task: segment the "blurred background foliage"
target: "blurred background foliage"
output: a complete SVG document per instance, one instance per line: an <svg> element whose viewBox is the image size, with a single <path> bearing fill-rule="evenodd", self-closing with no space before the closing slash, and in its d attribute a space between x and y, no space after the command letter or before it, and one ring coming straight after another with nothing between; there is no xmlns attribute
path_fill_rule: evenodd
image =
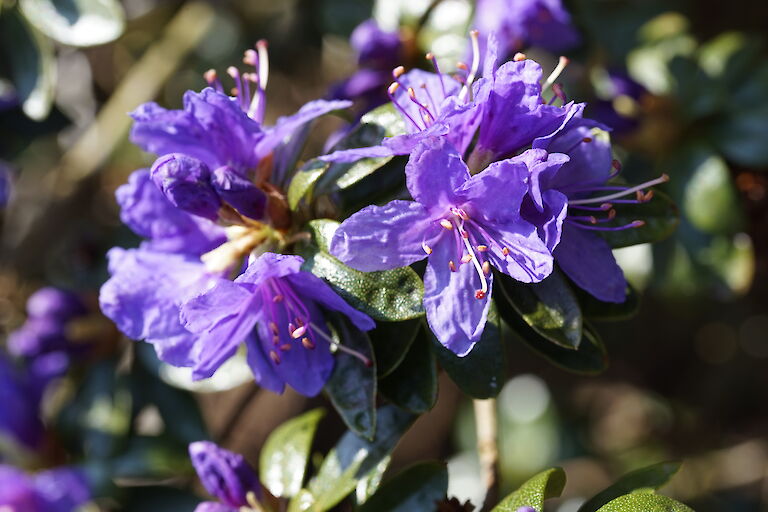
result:
<svg viewBox="0 0 768 512"><path fill-rule="evenodd" d="M768 4L762 0L733 0L726 5L712 0L575 0L566 2L583 37L563 78L568 96L590 102L587 114L615 127L613 139L629 180L640 182L665 172L672 178L665 190L677 203L682 217L677 233L661 244L620 249L616 255L642 298L637 316L619 323L596 323L610 354L610 369L598 376L574 376L554 367L518 343L507 344L508 380L499 398L503 487L507 492L542 468L558 463L566 468L570 483L552 510L568 512L626 471L662 460L686 460L667 492L699 511L759 511L768 508L768 311L768 56L765 38ZM151 161L127 141L128 111L153 98L166 107L179 108L184 90L203 88L202 72L239 62L243 51L259 39L269 40L271 65L267 120L293 111L306 100L325 96L331 86L353 73L355 57L346 40L355 26L372 15L388 30L403 24L404 64L419 65L427 49L453 60L462 58L471 4L463 0L440 1L424 20L428 0L265 0L212 2L167 0L0 0L0 163L13 184L10 200L1 214L0 327L6 334L24 322L24 301L44 283L77 290L93 313L78 327L98 342L88 364L75 367L44 405L52 446L33 466L82 460L111 497L98 506L118 510L190 510L197 496L185 444L208 436L255 461L268 432L285 420L324 401L256 390L236 361L210 381L190 387L184 371L158 364L151 347L123 340L97 312L97 288L106 279L105 250L138 243L119 220L112 194L131 172ZM393 454L394 469L425 458L449 460L451 494L480 503L471 405L442 373L436 407L419 419ZM340 418L328 416L315 444L324 454L344 430ZM321 120L309 150L316 152L341 120ZM527 54L551 69L558 57L533 50Z"/></svg>

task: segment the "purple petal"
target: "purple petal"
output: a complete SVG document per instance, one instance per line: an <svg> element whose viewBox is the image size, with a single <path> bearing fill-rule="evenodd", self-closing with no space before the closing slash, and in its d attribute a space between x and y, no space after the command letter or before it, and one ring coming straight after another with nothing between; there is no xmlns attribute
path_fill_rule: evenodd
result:
<svg viewBox="0 0 768 512"><path fill-rule="evenodd" d="M218 218L218 211L221 205L221 201L211 185L210 180L210 171L207 165L200 160L178 153L174 153L162 156L154 163L151 172L152 180L170 202L175 206L193 215L199 216L214 221Z"/></svg>
<svg viewBox="0 0 768 512"><path fill-rule="evenodd" d="M191 461L203 485L210 494L216 497L225 504L233 507L248 506L247 496L249 492L260 493L260 486L256 475L254 471L242 455L224 449L209 441L198 441L189 444L189 453Z"/></svg>
<svg viewBox="0 0 768 512"><path fill-rule="evenodd" d="M524 201L521 211L522 218L536 226L539 236L551 252L558 245L561 236L563 221L567 215L568 209L567 197L557 190L551 189L543 192L542 197L543 207L540 211L529 197Z"/></svg>
<svg viewBox="0 0 768 512"><path fill-rule="evenodd" d="M179 319L179 306L188 297L193 296L208 287L216 278L209 275L202 263L198 260L175 254L154 252L142 248L126 250L114 248L108 252L109 266L112 277L101 287L99 299L102 312L114 322L123 333L134 339L155 339L179 334L182 328Z"/></svg>
<svg viewBox="0 0 768 512"><path fill-rule="evenodd" d="M365 331L372 330L375 326L375 322L367 315L355 309L348 304L324 281L311 273L305 272L299 272L285 278L298 293L300 298L313 301L318 305L326 309L337 311L343 314L359 329Z"/></svg>
<svg viewBox="0 0 768 512"><path fill-rule="evenodd" d="M158 338L146 338L146 342L152 344L159 359L164 362L177 367L189 367L193 366L198 356L195 352L200 348L197 343L198 335L189 332L180 325L177 333L173 335L168 335Z"/></svg>
<svg viewBox="0 0 768 512"><path fill-rule="evenodd" d="M239 512L241 507L232 507L216 502L200 502L196 507L193 512Z"/></svg>
<svg viewBox="0 0 768 512"><path fill-rule="evenodd" d="M134 172L130 177L128 182L117 189L116 198L121 207L120 219L137 234L150 240L155 250L171 252L183 252L193 255L199 255L213 249L225 241L224 229L205 218L195 217L174 207L152 181L148 170L142 169Z"/></svg>
<svg viewBox="0 0 768 512"><path fill-rule="evenodd" d="M31 479L25 473L10 465L0 464L0 506L7 506L13 511L26 511L33 512L45 510L44 504L34 489Z"/></svg>
<svg viewBox="0 0 768 512"><path fill-rule="evenodd" d="M469 170L459 154L453 146L444 139L429 139L423 141L412 154L406 166L406 172L407 186L414 199L432 212L445 210L446 215L449 208L457 203L458 199L456 192L470 177Z"/></svg>
<svg viewBox="0 0 768 512"><path fill-rule="evenodd" d="M252 182L238 174L235 170L228 166L223 166L214 170L211 177L211 183L218 196L241 214L252 219L258 220L263 217L267 201L265 193L254 185Z"/></svg>
<svg viewBox="0 0 768 512"><path fill-rule="evenodd" d="M563 191L570 196L569 189L578 189L590 184L601 184L607 181L612 171L612 154L610 140L606 137L594 136L589 119L578 119L573 128L566 130L553 139L547 150L560 152L568 150L569 161L548 185ZM588 136L592 140L589 142L583 142Z"/></svg>
<svg viewBox="0 0 768 512"><path fill-rule="evenodd" d="M553 268L553 258L546 246L540 239L534 226L524 220L485 227L497 243L489 245L489 258L493 266L517 280L528 283L541 281L551 273ZM508 248L508 254L504 254L503 247Z"/></svg>
<svg viewBox="0 0 768 512"><path fill-rule="evenodd" d="M259 294L248 290L243 286L233 282L223 280L206 292L191 299L182 305L180 317L185 327L191 331L199 333L197 355L192 374L194 380L210 377L228 359L233 356L240 344L246 340L260 316L261 298Z"/></svg>
<svg viewBox="0 0 768 512"><path fill-rule="evenodd" d="M584 109L586 105L585 103L579 103L569 102L558 110L553 110L560 121L559 125L554 128L550 133L537 137L532 143L532 147L536 149L548 149L552 140L560 134L568 127L575 123L577 119L581 118ZM563 148L563 152L567 153L566 148ZM550 152L556 152L554 149ZM553 107L556 109L559 107Z"/></svg>
<svg viewBox="0 0 768 512"><path fill-rule="evenodd" d="M529 173L527 166L522 162L511 159L492 163L483 171L471 177L457 192L460 197L472 205L468 213L472 219L478 214L485 221L500 221L519 218L522 201L527 191L527 185Z"/></svg>
<svg viewBox="0 0 768 512"><path fill-rule="evenodd" d="M251 262L245 271L235 279L235 283L249 283L258 285L270 278L278 278L297 273L304 261L300 256L292 255L285 255L266 252Z"/></svg>
<svg viewBox="0 0 768 512"><path fill-rule="evenodd" d="M622 270L618 265L607 242L595 234L589 233L574 226L566 226L563 231L560 243L554 252L555 257L560 268L581 288L585 290L601 301L617 303L623 303L626 298L626 282Z"/></svg>
<svg viewBox="0 0 768 512"><path fill-rule="evenodd" d="M309 122L316 118L333 111L347 108L351 106L352 102L345 100L335 100L331 101L323 100L314 100L306 104L296 113L292 115L279 118L274 126L268 129L264 138L260 141L256 147L256 152L261 158L273 151L278 144Z"/></svg>
<svg viewBox="0 0 768 512"><path fill-rule="evenodd" d="M350 44L358 54L358 65L362 67L390 70L396 66L402 44L398 32L390 32L382 30L374 19L368 19L359 24L350 35Z"/></svg>
<svg viewBox="0 0 768 512"><path fill-rule="evenodd" d="M458 82L446 75L440 75L418 69L413 69L401 76L398 81L401 85L395 93L395 99L399 107L403 110L418 124L418 128L406 118L406 125L410 132L421 131L426 127L422 114L425 110L410 99L408 89L412 88L418 102L428 109L433 120L438 118L441 112L441 107L445 99L458 93L461 86Z"/></svg>
<svg viewBox="0 0 768 512"><path fill-rule="evenodd" d="M542 149L530 149L515 157L509 160L516 162L524 163L527 168L530 175L529 186L529 191L535 205L539 210L543 210L542 190L550 188L550 183L563 165L569 161L569 156L558 153L549 153Z"/></svg>
<svg viewBox="0 0 768 512"><path fill-rule="evenodd" d="M45 504L43 510L53 512L71 512L91 498L91 493L85 475L81 470L63 467L38 473L34 477L34 484L36 491Z"/></svg>
<svg viewBox="0 0 768 512"><path fill-rule="evenodd" d="M327 155L320 156L319 159L326 162L352 163L364 158L375 158L391 156L398 154L396 151L385 146L370 146L372 147L358 148L335 151Z"/></svg>
<svg viewBox="0 0 768 512"><path fill-rule="evenodd" d="M452 238L446 235L436 245L430 257L424 278L424 303L428 324L440 343L462 358L469 353L481 336L485 326L492 290L492 274L487 276L488 289L485 298L477 299L475 295L480 286L480 280L472 263L459 264L455 252ZM452 272L449 267L449 260L453 260L458 267L456 272Z"/></svg>
<svg viewBox="0 0 768 512"><path fill-rule="evenodd" d="M38 290L29 297L26 306L28 317L44 317L64 322L76 317L87 314L87 310L81 299L75 294L71 292L53 287L45 287Z"/></svg>
<svg viewBox="0 0 768 512"><path fill-rule="evenodd" d="M330 245L330 253L352 268L363 271L386 270L405 266L427 257L422 242L428 245L441 228L432 223L425 208L421 204L410 201L395 200L383 206L368 206L348 218L337 228Z"/></svg>
<svg viewBox="0 0 768 512"><path fill-rule="evenodd" d="M285 388L285 380L276 372L276 366L269 356L269 351L277 349L271 341L273 337L272 333L264 322L260 322L257 326L256 331L252 332L245 340L247 351L247 362L254 377L255 382L261 387L282 395Z"/></svg>

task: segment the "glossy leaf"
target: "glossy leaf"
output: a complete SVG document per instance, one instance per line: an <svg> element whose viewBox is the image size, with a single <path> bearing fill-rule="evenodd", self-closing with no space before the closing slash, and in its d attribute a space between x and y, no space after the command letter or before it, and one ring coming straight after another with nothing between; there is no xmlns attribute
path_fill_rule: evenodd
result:
<svg viewBox="0 0 768 512"><path fill-rule="evenodd" d="M125 16L120 3L116 0L18 0L21 11L30 22L49 37L63 44L75 46L90 46L106 43L114 40L122 34L125 23Z"/></svg>
<svg viewBox="0 0 768 512"><path fill-rule="evenodd" d="M404 360L390 375L379 382L379 390L382 395L395 404L409 411L416 413L423 413L431 409L436 402L438 389L437 380L437 371L435 357L426 340L421 338L412 344Z"/></svg>
<svg viewBox="0 0 768 512"><path fill-rule="evenodd" d="M718 146L726 157L730 160L744 166L757 167L763 167L768 164L768 146L765 142L764 135L768 129L768 104L764 103L756 108L746 108L732 112L729 117L721 121L714 127L712 139Z"/></svg>
<svg viewBox="0 0 768 512"><path fill-rule="evenodd" d="M392 457L388 456L381 460L370 472L358 481L355 491L355 500L357 504L362 504L376 492L380 486L385 472L388 468Z"/></svg>
<svg viewBox="0 0 768 512"><path fill-rule="evenodd" d="M407 133L406 126L401 114L400 114L392 103L388 103L378 107L362 116L361 123L368 124L373 124L381 126L384 130L384 134L388 137Z"/></svg>
<svg viewBox="0 0 768 512"><path fill-rule="evenodd" d="M577 348L581 342L582 334L582 316L578 301L565 278L556 270L551 275L541 282L533 284L527 284L521 283L501 273L495 273L497 287L502 287L513 308L532 329L545 338L559 345L569 348Z"/></svg>
<svg viewBox="0 0 768 512"><path fill-rule="evenodd" d="M192 468L188 453L184 446L174 445L161 437L143 437L133 436L126 449L111 461L109 468L111 478L144 479L148 478L161 479L174 477L184 473L192 473Z"/></svg>
<svg viewBox="0 0 768 512"><path fill-rule="evenodd" d="M379 408L377 412L377 424L376 435L372 441L368 441L348 431L325 458L316 476L311 480L307 489L301 491L292 501L288 512L301 511L321 512L331 509L355 489L359 480L374 471L393 449L401 437L414 421L415 416L392 405Z"/></svg>
<svg viewBox="0 0 768 512"><path fill-rule="evenodd" d="M542 511L545 499L559 497L565 485L566 479L564 471L560 468L553 468L538 474L526 482L517 490L503 499L491 512L516 512L518 508L527 506L532 507L538 511Z"/></svg>
<svg viewBox="0 0 768 512"><path fill-rule="evenodd" d="M339 224L329 220L314 220L309 225L314 245L309 245L301 252L306 261L302 268L326 280L340 296L354 307L364 312L376 320L389 321L403 321L423 315L423 283L417 274L409 267L385 271L365 273L350 268L326 252L333 233Z"/></svg>
<svg viewBox="0 0 768 512"><path fill-rule="evenodd" d="M3 57L10 65L11 77L20 103L25 114L32 119L39 121L47 117L52 105L56 78L56 69L53 46L50 41L31 26L14 10L7 10L0 19L0 41L6 53Z"/></svg>
<svg viewBox="0 0 768 512"><path fill-rule="evenodd" d="M367 334L353 326L346 318L338 314L332 322L338 343L355 351L368 358L371 364L367 365L358 358L340 350L336 353L334 369L324 388L334 406L347 426L354 432L369 439L373 438L376 425L375 411L376 379L375 359Z"/></svg>
<svg viewBox="0 0 768 512"><path fill-rule="evenodd" d="M694 151L689 155L690 173L687 177L681 203L683 209L689 222L699 230L709 233L732 233L739 229L742 223L740 199L732 181L729 169L723 159L713 152L701 151Z"/></svg>
<svg viewBox="0 0 768 512"><path fill-rule="evenodd" d="M380 380L392 373L403 360L408 352L422 325L421 319L412 319L401 322L378 322L376 328L368 332L373 347L377 365L377 375Z"/></svg>
<svg viewBox="0 0 768 512"><path fill-rule="evenodd" d="M693 512L693 509L683 504L665 496L651 493L637 493L626 495L615 499L599 509L598 512L635 512L639 511L646 512Z"/></svg>
<svg viewBox="0 0 768 512"><path fill-rule="evenodd" d="M267 439L262 448L260 456L259 474L261 481L271 494L277 497L292 497L298 493L302 485L313 439L319 422L325 415L324 409L314 409L284 423L274 430Z"/></svg>
<svg viewBox="0 0 768 512"><path fill-rule="evenodd" d="M645 491L652 492L666 484L670 479L680 468L680 464L672 462L664 462L640 469L627 474L621 478L615 483L593 497L586 502L579 508L577 512L594 512L612 500L626 494Z"/></svg>
<svg viewBox="0 0 768 512"><path fill-rule="evenodd" d="M311 160L299 169L290 182L287 193L287 198L289 206L292 210L296 210L301 200L305 198L311 202L311 197L314 186L317 181L328 168L331 164L318 160Z"/></svg>
<svg viewBox="0 0 768 512"><path fill-rule="evenodd" d="M676 205L667 195L655 190L653 198L649 202L641 204L615 204L616 216L611 224L616 226L625 225L640 219L646 223L640 227L614 231L597 232L614 248L618 248L647 243L655 242L665 239L674 232L679 222L679 216Z"/></svg>
<svg viewBox="0 0 768 512"><path fill-rule="evenodd" d="M505 354L502 342L502 323L493 303L488 314L488 319L482 336L470 353L463 357L459 357L449 350L441 345L430 332L428 336L432 341L432 346L440 365L463 392L474 398L483 399L497 396L501 389L505 376Z"/></svg>
<svg viewBox="0 0 768 512"><path fill-rule="evenodd" d="M424 462L406 469L385 483L378 492L371 497L359 510L359 512L405 512L434 510L437 502L445 499L448 485L448 474L446 464L439 462Z"/></svg>

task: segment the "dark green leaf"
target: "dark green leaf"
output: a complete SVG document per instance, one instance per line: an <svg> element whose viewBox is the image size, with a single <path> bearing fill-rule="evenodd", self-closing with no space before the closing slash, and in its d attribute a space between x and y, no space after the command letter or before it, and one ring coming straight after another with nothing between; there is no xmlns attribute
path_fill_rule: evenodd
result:
<svg viewBox="0 0 768 512"><path fill-rule="evenodd" d="M433 349L441 366L462 391L474 398L483 399L497 396L501 389L505 376L505 354L502 342L502 325L494 303L492 304L488 314L486 326L481 338L470 352L465 357L459 357L449 350L441 345L431 333L428 337L432 339Z"/></svg>
<svg viewBox="0 0 768 512"><path fill-rule="evenodd" d="M122 34L125 22L123 9L117 0L18 0L22 12L31 23L48 36L61 43L74 46L90 46L106 43L114 40Z"/></svg>
<svg viewBox="0 0 768 512"><path fill-rule="evenodd" d="M743 166L756 167L763 167L768 165L768 146L765 142L764 134L768 131L768 106L763 98L763 103L759 105L741 105L742 109L731 112L729 116L714 125L712 140L729 160Z"/></svg>
<svg viewBox="0 0 768 512"><path fill-rule="evenodd" d="M151 486L149 487L136 487L132 488L121 509L128 511L155 512L188 512L195 509L201 500L197 497L188 491L164 487Z"/></svg>
<svg viewBox="0 0 768 512"><path fill-rule="evenodd" d="M188 453L185 446L175 446L166 439L161 437L136 437L131 438L130 442L125 451L113 459L110 467L112 479L163 479L177 476L181 474L193 472Z"/></svg>
<svg viewBox="0 0 768 512"><path fill-rule="evenodd" d="M296 210L302 199L306 197L308 201L311 201L311 195L315 184L320 177L328 168L331 164L329 163L314 159L308 162L298 170L290 182L287 193L287 197L289 206L292 210Z"/></svg>
<svg viewBox="0 0 768 512"><path fill-rule="evenodd" d="M591 320L604 321L615 321L626 320L636 315L639 310L640 304L640 298L638 294L631 285L627 285L626 296L626 300L622 303L613 303L600 301L587 292L575 286L572 288L579 302L584 317Z"/></svg>
<svg viewBox="0 0 768 512"><path fill-rule="evenodd" d="M395 371L379 382L379 390L382 395L397 405L409 411L416 413L424 413L433 407L437 398L437 372L435 358L426 340L421 338L412 344L405 358Z"/></svg>
<svg viewBox="0 0 768 512"><path fill-rule="evenodd" d="M368 441L348 431L326 457L317 474L310 482L308 489L301 491L290 504L289 512L298 511L324 512L337 504L356 488L359 480L366 477L371 471L376 471L379 464L392 450L400 438L415 420L415 416L395 406L383 406L377 410L377 425L376 434L373 441Z"/></svg>
<svg viewBox="0 0 768 512"><path fill-rule="evenodd" d="M272 432L263 445L260 456L259 472L262 483L275 497L290 497L296 495L301 488L312 443L319 422L324 416L326 412L322 409L314 409L284 423Z"/></svg>
<svg viewBox="0 0 768 512"><path fill-rule="evenodd" d="M668 497L661 495L649 493L638 493L634 494L629 494L615 499L606 505L600 508L598 512L636 512L640 511L645 512L695 512L691 508Z"/></svg>
<svg viewBox="0 0 768 512"><path fill-rule="evenodd" d="M332 322L339 343L367 357L371 362L370 367L356 357L340 350L336 353L334 369L324 388L334 406L347 426L356 433L369 439L373 438L376 425L375 411L376 379L375 361L369 339L366 333L361 331L354 326L343 316L337 315Z"/></svg>
<svg viewBox="0 0 768 512"><path fill-rule="evenodd" d="M309 225L314 245L309 245L301 252L305 259L304 269L326 280L342 298L358 309L377 320L386 321L403 321L423 315L423 284L417 274L409 267L385 271L365 273L350 268L326 252L338 223L328 220L314 220Z"/></svg>
<svg viewBox="0 0 768 512"><path fill-rule="evenodd" d="M406 469L385 483L378 492L371 497L358 511L363 512L405 512L434 510L437 502L445 499L448 485L448 474L446 464L439 462L424 462Z"/></svg>
<svg viewBox="0 0 768 512"><path fill-rule="evenodd" d="M665 462L646 467L630 473L622 477L618 481L584 503L578 510L578 512L594 512L604 505L618 497L635 492L649 491L650 492L654 491L667 483L674 474L678 471L680 464L671 462Z"/></svg>
<svg viewBox="0 0 768 512"><path fill-rule="evenodd" d="M355 500L357 504L363 503L378 490L382 480L391 460L390 455L382 459L370 472L358 481L355 491Z"/></svg>
<svg viewBox="0 0 768 512"><path fill-rule="evenodd" d="M48 116L51 108L54 92L56 71L53 44L34 29L14 10L7 10L0 19L0 41L6 54L4 58L9 62L11 77L24 113L29 117L35 120L41 120Z"/></svg>
<svg viewBox="0 0 768 512"><path fill-rule="evenodd" d="M377 365L377 374L379 379L388 376L404 359L422 324L421 319L413 319L400 322L378 322L376 328L368 332L373 347Z"/></svg>
<svg viewBox="0 0 768 512"><path fill-rule="evenodd" d="M526 506L531 507L542 512L545 500L550 498L559 497L565 485L566 479L564 471L560 468L553 468L538 474L526 482L516 491L504 498L491 512L516 512L518 508Z"/></svg>
<svg viewBox="0 0 768 512"><path fill-rule="evenodd" d="M583 328L583 335L582 342L576 350L565 348L552 343L538 334L516 314L503 289L499 287L495 296L497 306L500 314L521 340L531 348L548 359L557 366L579 374L595 374L604 370L607 366L607 356L603 345L596 333L585 324Z"/></svg>
<svg viewBox="0 0 768 512"><path fill-rule="evenodd" d="M672 234L679 223L679 214L673 201L666 195L654 190L654 196L649 202L641 204L615 204L616 216L611 224L616 226L625 225L637 220L641 220L645 222L643 226L616 231L597 232L614 248L620 248L645 243L660 241Z"/></svg>
<svg viewBox="0 0 768 512"><path fill-rule="evenodd" d="M541 282L533 284L525 284L515 280L505 274L495 273L495 280L499 287L503 288L512 306L528 325L540 335L556 344L569 348L577 348L581 342L582 334L582 316L578 301L564 277L556 270L551 275Z"/></svg>

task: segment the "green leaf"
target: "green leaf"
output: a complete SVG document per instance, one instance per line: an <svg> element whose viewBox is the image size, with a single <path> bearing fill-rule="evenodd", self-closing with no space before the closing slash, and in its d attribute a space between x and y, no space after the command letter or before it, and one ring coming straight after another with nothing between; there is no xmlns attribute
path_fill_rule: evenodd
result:
<svg viewBox="0 0 768 512"><path fill-rule="evenodd" d="M622 303L613 303L600 301L587 292L575 286L572 288L579 302L584 317L591 320L604 321L618 321L630 319L636 315L639 310L640 304L640 298L638 294L631 285L627 285L626 294L626 300Z"/></svg>
<svg viewBox="0 0 768 512"><path fill-rule="evenodd" d="M310 221L309 226L315 246L309 245L302 251L305 261L303 269L325 279L343 299L359 310L367 314L376 320L387 321L403 321L423 315L423 283L417 274L409 267L385 271L365 273L353 269L345 265L327 252L329 244L338 223L328 220Z"/></svg>
<svg viewBox="0 0 768 512"><path fill-rule="evenodd" d="M9 62L11 77L24 113L30 118L38 121L46 118L51 108L53 100L56 76L56 69L53 46L50 41L31 26L14 10L7 10L0 19L0 41L6 52L5 58Z"/></svg>
<svg viewBox="0 0 768 512"><path fill-rule="evenodd" d="M311 201L311 196L314 186L317 181L329 167L330 163L325 162L315 159L308 162L299 169L290 182L287 193L288 204L291 210L296 210L302 199L306 197L308 201Z"/></svg>
<svg viewBox="0 0 768 512"><path fill-rule="evenodd" d="M423 462L406 469L385 483L378 492L369 499L363 506L359 508L359 512L405 512L434 510L438 502L446 498L448 483L448 474L446 464L439 462Z"/></svg>
<svg viewBox="0 0 768 512"><path fill-rule="evenodd" d="M543 511L544 500L551 498L559 497L565 485L566 480L566 476L564 472L561 468L552 468L536 475L526 482L517 490L502 500L491 512L516 512L518 508L526 506L532 507L538 511Z"/></svg>
<svg viewBox="0 0 768 512"><path fill-rule="evenodd" d="M111 461L109 468L111 479L164 479L177 476L186 473L191 473L192 468L188 453L184 446L180 446L169 443L167 438L159 437L145 437L133 436L126 449Z"/></svg>
<svg viewBox="0 0 768 512"><path fill-rule="evenodd" d="M742 109L731 111L728 117L713 125L712 140L729 160L743 166L754 167L763 167L768 165L768 146L765 142L764 134L768 131L768 104L763 103L758 105L741 105Z"/></svg>
<svg viewBox="0 0 768 512"><path fill-rule="evenodd" d="M368 124L373 124L381 126L384 130L384 134L388 137L390 137L407 133L405 122L400 114L392 103L390 102L371 111L362 116L361 123Z"/></svg>
<svg viewBox="0 0 768 512"><path fill-rule="evenodd" d="M367 475L358 481L355 491L355 500L357 504L362 504L375 493L378 489L391 460L391 456L386 456Z"/></svg>
<svg viewBox="0 0 768 512"><path fill-rule="evenodd" d="M731 233L739 229L742 222L740 201L728 168L724 160L714 153L708 153L697 152L691 155L692 172L687 178L683 195L682 206L689 222L699 230L709 233Z"/></svg>
<svg viewBox="0 0 768 512"><path fill-rule="evenodd" d="M465 357L459 357L448 349L442 346L436 338L430 333L433 349L441 366L462 391L473 398L483 399L497 396L501 389L505 376L505 354L502 342L502 325L494 303L489 310L484 331L481 338L470 352Z"/></svg>
<svg viewBox="0 0 768 512"><path fill-rule="evenodd" d="M533 330L550 341L567 348L578 348L582 337L582 314L577 300L566 280L559 272L555 271L543 281L535 284L524 284L500 273L495 274L495 280L499 287L503 288L513 308Z"/></svg>
<svg viewBox="0 0 768 512"><path fill-rule="evenodd" d="M627 474L621 478L615 483L590 499L581 506L577 512L594 512L604 505L618 497L635 492L652 492L659 488L668 482L673 475L679 470L681 464L673 462L664 462L640 469Z"/></svg>
<svg viewBox="0 0 768 512"><path fill-rule="evenodd" d="M376 426L375 407L376 383L376 370L372 347L366 333L359 330L341 315L328 316L335 330L334 336L341 345L349 348L367 357L371 362L370 367L356 357L340 350L336 352L334 369L324 388L335 408L347 426L356 433L369 439L373 438Z"/></svg>
<svg viewBox="0 0 768 512"><path fill-rule="evenodd" d="M379 390L382 395L395 404L409 411L419 414L430 410L436 402L438 389L437 382L437 369L434 355L425 339L421 339L412 344L404 360L391 375L379 381Z"/></svg>
<svg viewBox="0 0 768 512"><path fill-rule="evenodd" d="M106 43L116 39L123 33L125 22L125 15L119 2L114 0L18 0L21 11L27 19L41 31L53 39L63 44L75 46L91 46Z"/></svg>
<svg viewBox="0 0 768 512"><path fill-rule="evenodd" d="M300 492L289 505L289 512L300 511L323 512L335 506L357 487L359 480L364 478L373 471L378 471L378 466L390 453L400 438L417 417L394 406L383 406L377 410L377 424L376 435L371 442L359 437L352 432L347 432L325 458L317 474L310 482L308 488Z"/></svg>
<svg viewBox="0 0 768 512"><path fill-rule="evenodd" d="M378 322L376 328L368 332L373 347L377 365L377 375L380 380L392 373L403 360L417 335L422 324L421 319L412 319L401 322Z"/></svg>
<svg viewBox="0 0 768 512"><path fill-rule="evenodd" d="M617 213L611 225L618 226L625 225L637 220L641 220L645 222L643 226L616 231L607 231L597 232L614 248L618 248L647 243L655 242L665 239L675 231L679 222L679 216L677 208L672 200L666 195L654 189L654 196L649 202L640 204L617 204L613 206Z"/></svg>
<svg viewBox="0 0 768 512"><path fill-rule="evenodd" d="M600 508L598 512L636 512L640 511L645 512L695 512L691 508L670 498L662 495L647 493L638 493L634 494L628 494L615 499L604 506Z"/></svg>
<svg viewBox="0 0 768 512"><path fill-rule="evenodd" d="M262 482L272 495L279 497L291 497L296 495L301 488L312 443L319 422L324 416L326 411L318 408L305 413L284 423L274 430L267 439L262 448L260 456L259 473Z"/></svg>

